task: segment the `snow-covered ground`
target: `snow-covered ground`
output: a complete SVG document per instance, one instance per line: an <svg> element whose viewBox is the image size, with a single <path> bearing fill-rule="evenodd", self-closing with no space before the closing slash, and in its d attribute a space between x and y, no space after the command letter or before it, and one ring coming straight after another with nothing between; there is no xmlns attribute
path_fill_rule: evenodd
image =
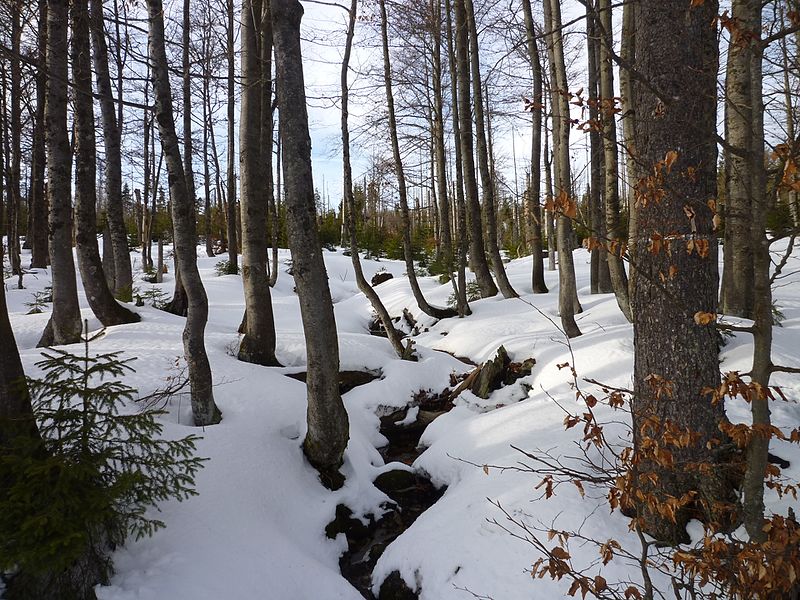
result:
<svg viewBox="0 0 800 600"><path fill-rule="evenodd" d="M289 252L281 251L281 274L272 292L281 369L244 364L233 357L244 304L240 276L215 276L216 258L208 259L198 247L199 265L211 303L206 342L216 385L215 396L224 416L222 424L203 430L197 454L210 459L197 478L198 497L162 505L160 517L168 526L151 538L129 544L114 554L116 573L110 585L96 590L101 600L356 599L362 597L339 573L338 558L347 546L343 536L329 541L323 531L341 502L360 515L372 513L388 498L371 483L386 468L376 448L386 443L378 431L379 415L409 404L415 391L447 388L451 373L464 373L471 368L450 354L483 363L503 344L513 360L537 359L532 374L523 380L530 392L518 384L499 390L485 403L466 391L453 410L434 421L421 440L427 448L413 466L447 488L445 495L384 551L373 574L376 587L394 569L427 600L459 599L488 596L497 599L546 599L566 596L569 580L532 579L527 571L539 556L532 547L491 522L505 518L491 499L525 522L582 529L588 537L634 542L625 516L610 513L602 499L581 498L577 487L560 487L552 500L540 499L539 480L530 474L475 465L516 465L522 456L510 446L575 456L576 430L564 431L564 408L576 407L569 371L556 365L573 360L557 325L557 272L545 272L550 294L530 295L530 259L515 260L507 265L509 277L522 299L492 298L471 303L473 315L434 323L417 309L399 261L362 261L368 278L382 267L396 276L376 289L394 316L407 307L424 329L415 339L420 362L399 361L386 340L367 333L372 311L355 284L349 256L324 251L339 331L341 369L380 369L383 377L344 395L352 429L345 462L346 486L333 493L323 487L301 453L306 405L304 384L283 375L301 370L306 358L297 298L284 264ZM579 294L585 311L576 318L584 334L570 344L579 377L595 379L613 386L631 388L633 360L632 330L619 311L612 295L589 295L589 256L579 249L575 255ZM111 328L92 346L95 351L123 350L137 371L126 380L144 395L163 385L182 360L182 319L147 306L138 309L142 323ZM47 272L25 275L25 290L5 281L12 325L27 373L35 377L40 353L35 347L49 314L26 315L33 293L50 284ZM796 366L800 361L800 276L792 275L775 290L776 301L785 318L775 331L774 362ZM791 402L772 406L774 424L785 427L800 423L800 378L777 374L772 382L783 387ZM164 419L166 436L193 434L188 396L172 399ZM747 371L751 360L750 336L741 333L724 347L722 369ZM444 305L453 288L426 277L421 284L430 302ZM597 570L609 581L639 577L635 569L616 560ZM800 452L775 440L772 451L793 463L784 473L800 480ZM598 557L595 547L571 546L572 557L587 562ZM747 405L728 402L728 414L733 421L748 421ZM140 293L157 287L171 294L173 282L171 270L160 287L137 280ZM99 329L80 289L81 305L91 330ZM771 510L785 512L790 500L768 496ZM800 252L796 251L785 272L800 270ZM133 255L140 279L140 257Z"/></svg>

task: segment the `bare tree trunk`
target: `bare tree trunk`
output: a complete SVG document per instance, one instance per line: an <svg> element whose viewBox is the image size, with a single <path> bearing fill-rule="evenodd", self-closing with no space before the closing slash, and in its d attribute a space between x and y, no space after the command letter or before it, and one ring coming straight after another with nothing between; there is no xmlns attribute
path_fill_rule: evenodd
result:
<svg viewBox="0 0 800 600"><path fill-rule="evenodd" d="M453 23L450 0L445 0L445 12L448 53L448 60L451 84L451 92L452 104L451 108L454 143L455 183L456 217L458 236L458 283L455 290L458 314L460 318L471 314L467 298L466 267L469 241L467 227L466 204L464 194L464 184L459 117L459 104L453 29Z"/></svg>
<svg viewBox="0 0 800 600"><path fill-rule="evenodd" d="M442 19L441 0L431 0L430 5L433 21L432 33L433 37L432 41L433 119L433 142L436 188L438 199L438 225L441 255L441 262L445 267L448 274L453 272L453 250L452 233L450 223L450 204L447 191L446 168L446 158L444 136L444 105L442 85L443 81L443 75L441 49L442 44L441 33L441 23Z"/></svg>
<svg viewBox="0 0 800 600"><path fill-rule="evenodd" d="M495 202L494 183L489 163L489 154L487 148L487 144L482 83L480 69L478 36L472 0L461 0L464 5L470 48L469 52L472 76L473 102L475 117L478 162L481 179L483 203L483 214L485 218L487 231L486 244L497 284L504 298L514 298L519 296L509 282L500 253L497 238L497 225L495 213Z"/></svg>
<svg viewBox="0 0 800 600"><path fill-rule="evenodd" d="M381 25L383 52L384 82L386 92L390 134L392 143L395 170L398 181L401 214L403 233L403 246L408 279L417 304L421 310L432 317L440 319L456 316L457 312L452 309L431 306L424 297L419 285L414 269L411 240L411 224L409 214L405 176L400 152L392 88L388 41L387 22L385 4L384 0L379 0L381 15Z"/></svg>
<svg viewBox="0 0 800 600"><path fill-rule="evenodd" d="M604 175L605 183L605 227L608 240L603 240L608 252L606 258L612 286L618 305L628 321L632 322L633 317L630 305L627 277L622 259L625 252L626 241L620 228L619 217L618 158L615 114L616 110L612 56L613 51L612 12L610 0L598 0L599 14L599 30L602 40L600 47L600 100L601 108L600 115L603 126Z"/></svg>
<svg viewBox="0 0 800 600"><path fill-rule="evenodd" d="M72 37L71 52L73 80L76 92L74 100L74 124L76 144L75 157L76 180L75 185L76 204L75 208L77 257L82 280L88 302L94 313L104 326L109 326L140 321L140 317L117 302L107 284L98 248L96 214L96 155L95 126L92 92L92 76L90 46L90 26L88 0L71 0L71 17Z"/></svg>
<svg viewBox="0 0 800 600"><path fill-rule="evenodd" d="M635 356L633 418L635 452L642 453L642 436L658 436L658 430L642 430L649 423L671 424L700 436L689 448L671 448L675 467L669 468L644 463L638 469L655 473L659 482L646 490L658 500L697 491L709 503L733 500L723 463L725 459L712 451L720 437L719 425L725 419L722 403L712 405L704 390L717 388L720 382L716 327L701 316L717 313L717 241L712 229L712 212L706 201L716 196L716 82L719 51L714 23L719 8L716 0L708 0L689 9L681 0L639 0L636 11L636 68L645 83L633 81L632 106L642 107L635 121L638 174L648 184L638 197L637 280L633 298ZM692 513L683 507L672 521L648 506L640 506L638 515L645 531L657 539L671 543L688 540L684 525ZM712 463L710 471L680 468L688 463ZM661 243L664 231L671 232L672 243Z"/></svg>
<svg viewBox="0 0 800 600"><path fill-rule="evenodd" d="M11 154L6 156L10 163L7 167L8 183L7 234L11 272L19 277L18 286L22 290L22 270L19 225L21 208L21 91L22 78L20 57L22 29L20 9L20 0L11 0L10 5L11 33L10 79L10 132Z"/></svg>
<svg viewBox="0 0 800 600"><path fill-rule="evenodd" d="M269 199L271 203L270 207L271 221L270 225L271 233L272 258L271 262L270 281L271 288L276 284L278 276L278 254L281 200L283 192L281 184L282 168L281 162L282 158L280 135L280 120L278 123L278 137L276 147L276 181L275 192L270 195ZM272 168L271 156L270 158L270 168Z"/></svg>
<svg viewBox="0 0 800 600"><path fill-rule="evenodd" d="M99 94L105 153L105 178L106 212L111 241L113 272L113 293L119 300L129 302L132 298L132 272L129 252L127 231L124 220L124 210L122 196L121 132L114 105L109 68L109 60L104 25L103 0L92 0L91 5L92 35L94 51L94 63Z"/></svg>
<svg viewBox="0 0 800 600"><path fill-rule="evenodd" d="M272 0L271 5L277 79L277 95L281 121L281 134L285 157L286 202L290 244L305 336L307 357L308 431L303 445L308 461L320 471L324 483L332 487L340 487L344 478L338 473L349 436L349 420L339 393L338 380L339 359L337 334L331 297L316 224L313 182L311 167L311 151L300 44L300 23L303 11L298 0Z"/></svg>
<svg viewBox="0 0 800 600"><path fill-rule="evenodd" d="M209 147L209 129L212 127L209 107L210 101L210 92L209 87L211 74L207 64L208 58L204 57L203 88L202 104L203 112L203 158L204 180L204 221L206 254L210 258L214 256L213 238L212 231L212 213L210 197L211 189Z"/></svg>
<svg viewBox="0 0 800 600"><path fill-rule="evenodd" d="M188 301L188 313L183 335L185 357L189 370L193 414L196 425L208 425L218 423L222 416L214 401L211 371L204 343L204 332L208 314L208 300L197 268L196 249L195 212L194 202L189 196L176 133L167 59L165 50L163 8L161 0L148 0L149 27L148 44L150 59L153 66L153 86L155 97L155 111L168 172L176 248L180 257L178 265Z"/></svg>
<svg viewBox="0 0 800 600"><path fill-rule="evenodd" d="M45 110L49 212L49 249L50 253L53 295L53 313L38 346L61 345L74 343L80 340L82 326L77 294L77 284L72 249L71 162L72 153L68 136L67 115L68 47L67 42L68 0L49 0L47 20L47 89Z"/></svg>
<svg viewBox="0 0 800 600"><path fill-rule="evenodd" d="M556 237L554 229L554 213L552 208L546 208L545 214L546 222L546 232L548 247L548 271L556 271ZM553 160L549 148L549 136L547 127L545 125L544 150L545 172L546 202L548 205L552 207L554 195L553 192L552 164Z"/></svg>
<svg viewBox="0 0 800 600"><path fill-rule="evenodd" d="M469 49L469 36L467 20L462 0L454 0L455 32L455 58L457 81L459 132L461 151L462 172L464 177L464 186L468 212L470 237L470 262L483 298L496 295L498 290L490 273L485 253L481 212L478 196L478 190L475 172L471 105Z"/></svg>
<svg viewBox="0 0 800 600"><path fill-rule="evenodd" d="M628 219L628 238L627 249L629 260L629 278L628 282L629 298L632 298L636 282L636 272L637 252L636 241L638 234L638 211L634 191L634 184L636 177L634 126L634 106L632 102L633 94L631 76L628 69L620 68L620 90L622 98L622 113L621 118L625 149L626 165ZM622 32L620 50L620 56L625 63L630 65L634 63L635 57L634 12L636 7L635 3L623 3Z"/></svg>
<svg viewBox="0 0 800 600"><path fill-rule="evenodd" d="M243 0L241 16L241 63L242 85L239 150L241 187L242 243L242 272L245 301L244 335L238 353L239 360L267 366L280 366L275 356L276 338L267 266L267 199L263 191L267 184L263 162L261 129L262 87L265 83L262 78L260 41L267 40L271 43L271 34L261 39L262 13L262 0Z"/></svg>
<svg viewBox="0 0 800 600"><path fill-rule="evenodd" d="M745 1L738 0L732 3L733 17L737 23L728 50L728 61L726 71L725 123L726 137L730 149L727 153L727 194L725 206L724 251L728 259L724 265L731 270L723 274L723 292L721 296L721 311L730 315L747 318L753 318L754 282L752 237L750 233L752 215L755 198L764 195L764 189L755 189L753 169L757 168L753 157L754 145L752 124L755 117L753 104L752 73L754 66L754 54L760 57L760 53L750 38L761 24L761 5L753 0Z"/></svg>
<svg viewBox="0 0 800 600"><path fill-rule="evenodd" d="M558 214L556 229L559 263L559 310L563 331L570 339L582 335L573 316L580 311L580 306L577 302L577 294L571 242L572 227L568 214L571 205L575 201L571 198L572 188L570 171L569 148L570 121L567 97L567 83L563 47L560 4L557 0L545 0L544 7L546 27L550 33L547 37L551 75L551 94L553 111L555 178L557 195L555 199Z"/></svg>
<svg viewBox="0 0 800 600"><path fill-rule="evenodd" d="M183 0L182 54L182 86L183 106L184 168L188 192L192 203L196 203L196 188L193 167L192 113L191 80L189 52L190 37L189 32L190 10L190 0Z"/></svg>
<svg viewBox="0 0 800 600"><path fill-rule="evenodd" d="M356 208L353 189L348 120L349 112L349 100L348 71L357 14L357 0L351 0L348 28L341 72L342 113L341 119L344 195L343 206L344 211L347 216L347 229L349 233L349 241L351 258L358 287L367 298L378 316L387 334L389 340L394 350L400 358L410 358L412 353L410 343L407 351L403 346L401 336L394 326L390 315L378 295L364 276L359 256L356 233Z"/></svg>
<svg viewBox="0 0 800 600"><path fill-rule="evenodd" d="M543 102L543 78L541 62L537 46L530 0L522 0L526 31L528 56L531 64L533 79L533 90L531 110L532 118L531 171L527 197L528 211L528 222L527 227L532 258L532 293L545 293L549 291L544 280L544 272L542 238L542 217L540 197L541 179L542 124Z"/></svg>
<svg viewBox="0 0 800 600"><path fill-rule="evenodd" d="M45 100L47 81L46 72L46 45L47 17L48 5L47 0L39 0L37 43L36 106L32 154L31 177L32 182L30 208L32 219L32 226L29 234L32 238L32 245L31 268L45 268L49 261L47 234L47 200L45 192Z"/></svg>
<svg viewBox="0 0 800 600"><path fill-rule="evenodd" d="M237 202L235 164L235 72L234 49L234 0L227 0L227 63L228 67L227 76L227 176L227 200L228 204L227 217L228 249L228 274L235 274L239 272L238 267L239 237L237 233Z"/></svg>

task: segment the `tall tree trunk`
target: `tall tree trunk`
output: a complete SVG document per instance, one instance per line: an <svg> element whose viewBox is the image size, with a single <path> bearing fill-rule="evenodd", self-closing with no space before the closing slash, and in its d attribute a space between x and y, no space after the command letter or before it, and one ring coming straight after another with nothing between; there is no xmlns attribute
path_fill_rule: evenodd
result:
<svg viewBox="0 0 800 600"><path fill-rule="evenodd" d="M228 70L227 71L227 172L227 202L228 274L235 274L239 272L238 267L239 237L237 233L237 202L235 164L235 75L234 32L234 0L227 0L227 45L226 49Z"/></svg>
<svg viewBox="0 0 800 600"><path fill-rule="evenodd" d="M551 98L553 117L553 136L555 171L556 197L554 201L557 211L556 235L559 261L559 310L563 332L570 338L580 336L581 332L575 321L574 315L581 310L577 298L576 284L571 242L572 226L568 215L573 204L569 152L570 119L567 92L568 88L565 69L560 6L558 0L545 0L544 9L546 27L549 32L547 36L551 78Z"/></svg>
<svg viewBox="0 0 800 600"><path fill-rule="evenodd" d="M264 164L266 185L263 191L263 200L266 205L266 213L271 239L268 243L272 252L271 262L267 261L270 287L274 286L277 279L278 268L278 239L279 217L275 199L275 184L273 166L274 124L272 58L273 48L270 1L264 0L262 7L262 16L260 58L262 83L261 104L261 120L260 125L262 164Z"/></svg>
<svg viewBox="0 0 800 600"><path fill-rule="evenodd" d="M419 308L428 315L438 319L456 316L457 312L452 309L431 306L424 297L418 282L414 269L411 238L411 224L409 214L406 183L399 143L392 88L391 73L388 42L387 19L384 0L379 0L381 19L384 77L384 84L386 92L390 134L392 142L394 166L398 182L402 227L403 247L407 274L412 291Z"/></svg>
<svg viewBox="0 0 800 600"><path fill-rule="evenodd" d="M531 108L532 118L531 173L528 188L527 200L528 206L528 222L527 227L532 259L532 290L534 294L549 292L544 280L544 271L542 237L542 215L540 198L541 178L542 125L543 103L543 77L541 61L536 41L536 36L530 0L522 0L525 23L528 55L533 75L533 91Z"/></svg>
<svg viewBox="0 0 800 600"><path fill-rule="evenodd" d="M120 300L128 302L132 299L132 271L128 245L127 229L125 225L122 191L121 129L115 109L109 69L109 60L104 25L103 0L91 0L92 37L94 49L94 63L99 94L105 153L105 169L104 174L106 201L106 212L111 241L111 246L113 261L113 294ZM120 99L123 90L119 89Z"/></svg>
<svg viewBox="0 0 800 600"><path fill-rule="evenodd" d="M32 245L31 268L45 268L49 261L47 234L47 200L45 192L45 99L47 82L46 57L46 40L48 4L47 0L39 0L38 12L37 47L36 98L36 107L32 153L31 177L30 208L32 219L32 226L29 234L32 238Z"/></svg>
<svg viewBox="0 0 800 600"><path fill-rule="evenodd" d="M645 464L639 470L651 470L659 479L649 490L658 500L697 491L707 501L730 501L723 464L707 473L684 468L687 463L716 463L711 440L720 438L719 423L725 418L722 402L713 407L703 391L720 384L717 334L714 326L701 316L717 313L717 242L712 230L712 213L706 201L716 196L716 78L719 54L714 23L719 8L715 0L691 7L679 0L640 0L636 13L636 69L647 84L634 80L632 104L639 108L635 122L635 143L640 180L638 197L637 280L633 298L635 355L633 419L635 451L641 453L643 436L658 436L658 431L643 432L642 427L653 418L699 434L700 438L687 449L673 448L674 468ZM682 508L673 522L645 505L638 510L645 531L657 539L671 543L688 540L685 529L690 512ZM670 232L671 243L663 241L664 232Z"/></svg>
<svg viewBox="0 0 800 600"><path fill-rule="evenodd" d="M360 260L357 242L356 219L356 207L353 189L348 120L349 112L349 99L348 72L357 15L357 0L351 0L349 15L349 21L341 72L342 111L341 119L344 195L343 200L343 209L347 217L347 229L349 233L349 242L352 263L357 284L362 293L366 296L381 322L386 332L391 345L400 358L410 358L411 352L411 344L408 353L403 346L401 336L394 326L390 315L378 295L364 276Z"/></svg>
<svg viewBox="0 0 800 600"><path fill-rule="evenodd" d="M22 26L20 10L21 0L12 0L10 4L11 30L10 83L10 133L11 153L7 159L11 162L7 166L8 182L7 230L10 265L13 273L19 277L18 287L22 290L22 270L19 226L21 209L21 88L22 81L21 64L21 46Z"/></svg>
<svg viewBox="0 0 800 600"><path fill-rule="evenodd" d="M190 37L189 33L190 11L190 0L183 0L182 54L182 86L183 106L184 168L188 192L192 203L196 203L196 188L193 167L192 113L191 84L191 77L189 51Z"/></svg>
<svg viewBox="0 0 800 600"><path fill-rule="evenodd" d="M497 225L495 211L495 193L493 177L489 162L489 153L487 147L487 142L482 80L480 71L479 46L475 16L472 0L461 0L464 5L469 41L469 51L472 79L473 103L475 118L478 162L481 179L483 203L483 214L485 218L487 231L486 244L497 284L504 298L514 298L519 296L509 282L500 253L497 238Z"/></svg>
<svg viewBox="0 0 800 600"><path fill-rule="evenodd" d="M453 270L453 251L452 234L450 220L450 204L447 189L445 144L444 139L444 112L443 87L443 74L441 48L442 44L441 33L442 19L441 0L431 0L430 5L433 26L432 53L433 107L433 140L436 188L438 199L438 225L441 255L440 259L449 275Z"/></svg>
<svg viewBox="0 0 800 600"><path fill-rule="evenodd" d="M176 133L167 58L165 50L163 8L161 0L148 0L149 27L148 44L149 56L153 70L153 86L155 98L155 112L168 173L175 237L175 245L179 257L178 266L188 301L188 315L183 333L184 351L189 373L193 414L196 425L208 425L218 423L221 419L221 414L214 401L211 371L204 343L204 332L208 315L208 301L197 267L195 217L195 204L189 196Z"/></svg>
<svg viewBox="0 0 800 600"><path fill-rule="evenodd" d="M208 65L208 57L204 57L203 62L203 80L202 84L203 88L202 102L203 120L203 159L204 181L204 216L205 242L206 254L210 258L215 255L213 246L212 223L212 213L210 197L211 191L210 163L209 152L209 130L212 126L210 112L210 80L211 76L210 69ZM188 28L188 23L183 25Z"/></svg>
<svg viewBox="0 0 800 600"><path fill-rule="evenodd" d="M591 245L590 289L592 294L612 292L607 256L600 246L605 240L606 232L603 211L603 162L604 158L600 132L596 125L600 123L599 110L599 48L600 44L594 6L590 4L586 7L588 74L589 118L593 125L590 130L590 164L589 209L591 237L601 243Z"/></svg>
<svg viewBox="0 0 800 600"><path fill-rule="evenodd" d="M72 154L68 135L67 116L68 46L67 42L68 0L49 0L47 20L47 89L45 110L48 184L47 189L49 201L48 234L53 294L53 312L43 335L39 342L39 346L71 344L79 341L82 329L77 293L77 284L72 249L71 162Z"/></svg>
<svg viewBox="0 0 800 600"><path fill-rule="evenodd" d="M607 249L606 259L612 286L618 305L628 321L632 322L633 317L630 305L627 277L622 259L625 252L626 241L620 228L619 217L620 210L618 180L618 156L616 126L616 104L614 86L612 57L613 51L612 12L610 0L598 0L599 33L602 39L599 56L600 70L600 115L603 126L604 177L605 189L605 226L607 238L604 242Z"/></svg>
<svg viewBox="0 0 800 600"><path fill-rule="evenodd" d="M466 268L469 242L468 237L466 204L464 194L464 184L459 117L459 104L454 41L453 22L450 0L445 0L445 12L449 70L451 85L451 94L452 102L451 106L454 147L455 180L456 217L458 236L458 280L455 292L458 313L461 318L471 314L467 298Z"/></svg>
<svg viewBox="0 0 800 600"><path fill-rule="evenodd" d="M306 343L307 360L308 430L303 445L308 461L319 470L325 483L332 487L340 487L343 477L338 473L349 437L349 420L339 393L338 380L339 359L337 335L332 302L315 219L316 212L311 165L311 146L308 125L300 41L300 26L303 10L298 0L272 0L271 5L277 79L277 98L280 109L281 133L284 152L287 220L296 283Z"/></svg>
<svg viewBox="0 0 800 600"><path fill-rule="evenodd" d="M75 90L74 105L75 157L75 192L76 244L79 269L88 302L93 312L104 326L109 326L140 321L140 317L117 302L107 284L97 242L96 195L96 153L95 126L92 91L92 72L90 46L90 26L88 0L71 0L71 22L72 32L71 49L72 73Z"/></svg>
<svg viewBox="0 0 800 600"><path fill-rule="evenodd" d="M545 125L544 148L545 174L546 202L548 206L545 211L546 225L546 232L548 248L548 271L556 271L556 239L554 223L554 212L552 209L554 194L553 195L552 167L553 159L549 149L549 142L550 136L547 128Z"/></svg>
<svg viewBox="0 0 800 600"><path fill-rule="evenodd" d="M752 237L749 233L755 198L764 195L764 190L755 189L753 169L757 168L754 159L753 121L756 117L753 103L752 74L754 55L760 56L760 52L752 38L761 25L761 4L752 0L738 0L732 3L733 18L736 24L731 35L726 72L725 120L726 140L730 147L726 157L727 192L725 208L724 251L729 259L724 265L731 270L723 274L723 292L721 296L721 312L738 317L753 318L753 292L754 282Z"/></svg>
<svg viewBox="0 0 800 600"><path fill-rule="evenodd" d="M454 0L455 32L455 58L457 82L459 129L462 169L469 222L470 244L470 262L483 298L496 295L498 290L489 270L484 247L482 220L475 172L470 85L469 40L467 18L462 0Z"/></svg>
<svg viewBox="0 0 800 600"><path fill-rule="evenodd" d="M622 113L621 117L626 159L626 172L628 216L627 249L629 261L628 297L632 298L636 280L636 273L637 253L636 240L638 236L638 210L634 190L634 183L636 179L636 157L634 131L634 119L635 111L633 103L632 76L627 68L620 68L620 89L622 104ZM636 8L636 3L624 3L623 8L620 56L626 64L633 65L635 58L634 12Z"/></svg>
<svg viewBox="0 0 800 600"><path fill-rule="evenodd" d="M275 356L276 337L267 265L267 198L263 191L268 185L263 162L261 129L262 93L263 80L261 66L260 40L266 39L271 42L271 35L261 38L262 14L262 0L243 0L241 16L241 64L242 86L239 153L240 162L242 233L242 272L245 302L244 336L241 342L238 354L239 360L267 366L280 366Z"/></svg>

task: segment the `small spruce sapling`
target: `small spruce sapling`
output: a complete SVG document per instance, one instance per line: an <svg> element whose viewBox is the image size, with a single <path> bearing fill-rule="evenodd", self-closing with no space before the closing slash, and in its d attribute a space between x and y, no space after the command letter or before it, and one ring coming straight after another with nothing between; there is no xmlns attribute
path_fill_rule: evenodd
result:
<svg viewBox="0 0 800 600"><path fill-rule="evenodd" d="M37 366L45 373L41 379L29 379L32 402L42 439L0 453L0 481L11 483L0 495L0 573L12 573L50 588L83 587L108 580L113 571L109 550L124 543L129 535L139 539L150 535L166 525L147 511L172 498L182 501L196 494L194 477L206 459L193 456L198 436L192 435L176 440L162 439L163 426L157 419L164 411L150 409L129 413L125 403L132 403L138 391L122 382L122 378L133 371L130 359L122 359L120 352L89 354L89 342L93 340L86 333L81 356L59 349L47 349ZM76 582L76 570L84 577L95 580Z"/></svg>

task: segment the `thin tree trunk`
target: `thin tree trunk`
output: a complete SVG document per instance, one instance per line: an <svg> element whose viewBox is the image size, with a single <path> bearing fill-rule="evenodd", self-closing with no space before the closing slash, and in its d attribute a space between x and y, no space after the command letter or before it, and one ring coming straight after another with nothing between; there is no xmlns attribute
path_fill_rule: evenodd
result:
<svg viewBox="0 0 800 600"><path fill-rule="evenodd" d="M267 266L267 199L263 191L267 184L263 162L261 129L262 89L264 82L262 78L260 45L262 18L262 0L243 0L241 16L241 55L242 93L241 99L239 156L240 162L242 233L242 270L245 304L244 334L238 352L239 360L267 366L280 366L275 356L276 337ZM271 41L271 34L262 38Z"/></svg>
<svg viewBox="0 0 800 600"><path fill-rule="evenodd" d="M125 225L122 192L121 130L115 109L109 69L109 60L104 25L103 0L92 0L91 5L92 35L94 51L94 63L99 94L105 153L105 169L104 174L106 201L106 212L111 241L113 272L113 292L117 299L127 302L132 300L132 271L128 245L127 229Z"/></svg>
<svg viewBox="0 0 800 600"><path fill-rule="evenodd" d="M633 319L628 291L628 282L622 257L625 253L625 239L620 228L619 219L618 157L615 114L616 110L612 56L613 51L612 10L610 0L598 0L599 14L599 32L602 38L600 45L600 115L603 125L604 177L605 181L605 226L607 238L604 242L607 249L606 260L614 293L620 310L630 323Z"/></svg>
<svg viewBox="0 0 800 600"><path fill-rule="evenodd" d="M475 172L471 105L469 47L469 36L467 20L462 0L455 0L454 5L455 28L454 32L455 42L455 58L457 81L459 129L462 169L469 221L470 243L470 262L483 298L497 295L498 290L489 270L484 246L482 220Z"/></svg>
<svg viewBox="0 0 800 600"><path fill-rule="evenodd" d="M495 194L493 177L489 162L485 121L483 91L480 69L478 36L472 0L461 0L464 5L469 41L469 51L472 79L473 103L475 118L478 162L481 179L483 203L483 214L485 218L487 231L486 244L497 284L504 298L514 298L519 296L509 282L500 253L497 238L497 225L495 211Z"/></svg>
<svg viewBox="0 0 800 600"><path fill-rule="evenodd" d="M77 284L72 249L71 162L72 154L67 129L67 108L68 46L67 42L68 0L49 0L47 20L47 89L45 110L49 212L48 223L53 295L53 313L38 346L62 345L76 343L80 339L82 326L77 294Z"/></svg>
<svg viewBox="0 0 800 600"><path fill-rule="evenodd" d="M526 31L528 56L531 64L533 79L533 92L531 109L532 117L531 172L528 188L527 200L528 206L528 233L532 259L532 290L534 294L549 292L544 280L544 272L542 238L542 215L540 198L541 178L542 124L543 102L543 78L541 62L537 46L530 0L522 0Z"/></svg>
<svg viewBox="0 0 800 600"><path fill-rule="evenodd" d="M92 92L92 75L90 45L90 25L88 0L71 0L71 16L72 38L71 46L72 74L76 93L74 99L74 126L76 143L75 158L75 192L76 244L79 269L88 302L93 312L104 326L109 326L140 321L140 317L117 302L107 284L100 257L97 239L96 204L96 154L95 125Z"/></svg>
<svg viewBox="0 0 800 600"><path fill-rule="evenodd" d="M567 215L574 200L571 198L572 190L569 154L569 144L570 124L566 72L564 61L560 5L558 0L545 0L544 7L546 27L550 32L547 37L551 75L551 100L553 109L554 149L557 218L556 233L559 262L559 310L563 331L570 339L582 335L573 316L580 311L580 305L576 303L577 294L571 242L572 225Z"/></svg>
<svg viewBox="0 0 800 600"><path fill-rule="evenodd" d="M390 134L392 142L394 166L398 181L400 205L403 233L403 245L407 274L412 291L419 308L428 315L438 319L456 316L457 312L452 309L431 306L424 297L418 282L414 269L411 238L411 224L409 214L405 176L400 152L392 88L389 57L387 23L385 4L384 0L379 0L381 15L381 26L383 51L384 83L386 92Z"/></svg>
<svg viewBox="0 0 800 600"><path fill-rule="evenodd" d="M11 57L8 59L10 63L10 140L11 146L10 163L7 167L8 181L7 234L11 272L19 277L18 287L22 290L22 270L19 225L21 208L21 64L20 56L22 29L20 9L20 0L12 0L10 4L11 30Z"/></svg>
<svg viewBox="0 0 800 600"><path fill-rule="evenodd" d="M553 160L549 148L549 131L545 125L544 148L545 174L546 200L547 207L545 212L546 222L546 232L548 247L548 271L556 271L556 239L554 228L554 217L553 210L548 206L552 206L554 196L553 191L552 164Z"/></svg>
<svg viewBox="0 0 800 600"><path fill-rule="evenodd" d="M168 172L175 236L175 245L179 258L178 267L188 300L188 313L183 335L185 357L188 367L191 390L192 408L196 425L208 425L218 423L222 416L214 401L211 371L204 343L204 332L208 315L208 301L197 267L195 219L195 204L189 196L176 133L167 59L165 50L163 8L161 0L148 0L149 26L148 45L150 60L153 66L153 86L155 98L155 111Z"/></svg>
<svg viewBox="0 0 800 600"><path fill-rule="evenodd" d="M464 194L464 184L459 117L459 104L452 16L450 0L445 0L445 12L449 70L450 74L452 103L451 108L454 145L455 180L456 217L458 236L458 283L455 290L458 314L460 319L472 313L468 304L466 274L468 248L469 242L468 238L466 204Z"/></svg>
<svg viewBox="0 0 800 600"><path fill-rule="evenodd" d="M300 23L303 11L298 0L272 0L271 5L277 79L277 96L281 121L281 134L285 157L285 174L287 217L290 244L306 344L307 359L308 431L303 445L308 461L319 470L325 483L331 487L340 487L343 477L338 473L349 436L349 420L339 392L338 381L339 360L337 335L332 302L316 224L310 141L305 95L300 40Z"/></svg>
<svg viewBox="0 0 800 600"><path fill-rule="evenodd" d="M634 126L634 116L635 110L632 101L633 96L631 76L628 69L620 68L620 88L622 104L622 128L625 147L627 191L628 221L628 238L627 249L629 260L629 278L628 282L629 298L632 298L636 282L636 272L637 252L636 241L638 234L638 210L634 192L636 177ZM620 57L629 65L634 63L635 55L634 14L636 3L623 3L622 31L620 49Z"/></svg>
<svg viewBox="0 0 800 600"><path fill-rule="evenodd" d="M351 259L357 284L362 293L366 296L381 322L387 334L389 340L394 350L400 358L410 358L411 352L411 344L407 352L402 343L401 335L394 327L391 317L378 295L363 274L358 249L356 231L356 208L353 189L348 120L349 112L349 99L348 72L357 15L357 0L351 0L349 15L349 21L341 72L342 111L341 119L344 195L343 209L347 217L347 229L349 233L349 240Z"/></svg>
<svg viewBox="0 0 800 600"><path fill-rule="evenodd" d="M47 0L39 0L38 15L37 46L36 99L36 107L32 153L32 177L30 209L32 217L32 226L29 234L32 238L32 245L31 268L45 268L49 261L47 234L47 200L45 192L45 100L47 81L46 72L46 36L48 4Z"/></svg>
<svg viewBox="0 0 800 600"><path fill-rule="evenodd" d="M227 63L228 67L227 74L227 141L227 204L228 262L227 274L235 274L239 272L238 267L239 237L237 233L237 204L235 162L235 72L234 49L234 0L227 0Z"/></svg>

